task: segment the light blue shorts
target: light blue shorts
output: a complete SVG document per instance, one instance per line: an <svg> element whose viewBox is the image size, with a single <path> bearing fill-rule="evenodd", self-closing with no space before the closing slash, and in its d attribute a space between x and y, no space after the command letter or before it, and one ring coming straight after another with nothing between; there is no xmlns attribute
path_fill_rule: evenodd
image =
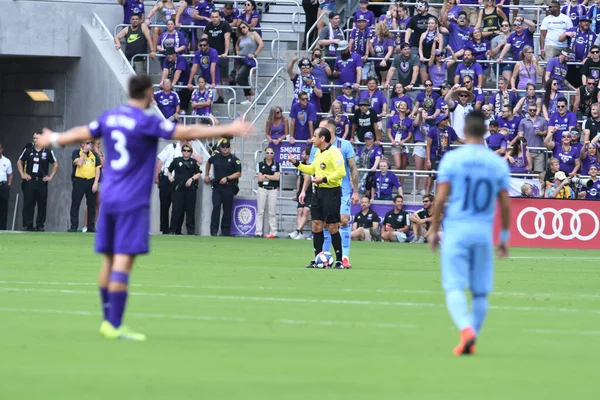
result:
<svg viewBox="0 0 600 400"><path fill-rule="evenodd" d="M351 194L349 193L342 193L341 201L340 214L343 215L351 215Z"/></svg>
<svg viewBox="0 0 600 400"><path fill-rule="evenodd" d="M479 229L476 234L473 229L469 230L460 229L456 230L445 228L441 242L441 259L442 283L445 291L469 289L474 295L484 295L492 291L493 285L493 245L491 231L487 237Z"/></svg>

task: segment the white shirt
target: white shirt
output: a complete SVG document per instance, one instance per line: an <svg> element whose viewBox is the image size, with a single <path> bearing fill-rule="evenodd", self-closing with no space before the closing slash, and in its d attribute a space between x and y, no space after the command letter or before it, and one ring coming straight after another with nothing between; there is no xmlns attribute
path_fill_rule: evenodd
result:
<svg viewBox="0 0 600 400"><path fill-rule="evenodd" d="M465 140L466 137L464 132L465 120L466 115L473 111L473 107L469 105L465 106L461 105L457 100L456 105L454 111L451 112L452 116L452 127L455 131L457 135L460 139Z"/></svg>
<svg viewBox="0 0 600 400"><path fill-rule="evenodd" d="M3 182L8 181L8 175L13 173L12 168L11 162L10 161L7 157L3 156L0 159L0 182Z"/></svg>
<svg viewBox="0 0 600 400"><path fill-rule="evenodd" d="M561 13L559 16L548 15L543 19L540 30L547 30L545 44L546 47L547 45L561 48L567 48L567 41L559 42L558 39L560 35L566 32L566 30L573 27L572 20L568 16Z"/></svg>

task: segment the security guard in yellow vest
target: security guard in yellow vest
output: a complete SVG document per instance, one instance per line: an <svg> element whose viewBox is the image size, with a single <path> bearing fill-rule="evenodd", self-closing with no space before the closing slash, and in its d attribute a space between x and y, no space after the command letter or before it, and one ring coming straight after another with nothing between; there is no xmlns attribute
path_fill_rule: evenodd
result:
<svg viewBox="0 0 600 400"><path fill-rule="evenodd" d="M85 194L88 211L87 232L95 232L95 227L96 199L100 175L101 162L100 158L96 153L92 151L92 142L87 142L82 144L79 150L74 150L72 154L73 166L73 173L72 178L73 182L72 199L70 214L71 225L67 232L77 232L79 223L79 214L80 204Z"/></svg>

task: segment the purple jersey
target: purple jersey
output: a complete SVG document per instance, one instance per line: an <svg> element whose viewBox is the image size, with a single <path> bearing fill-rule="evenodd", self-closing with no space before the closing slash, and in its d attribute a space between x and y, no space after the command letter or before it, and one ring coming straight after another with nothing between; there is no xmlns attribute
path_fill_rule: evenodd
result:
<svg viewBox="0 0 600 400"><path fill-rule="evenodd" d="M350 50L354 53L360 54L362 56L366 55L367 49L367 43L371 36L368 29L361 31L357 28L354 28L351 32L349 38L354 40L352 49Z"/></svg>
<svg viewBox="0 0 600 400"><path fill-rule="evenodd" d="M342 111L343 113L352 114L354 113L354 108L357 104L357 100L353 97L346 97L345 93L336 98L336 100L341 102L342 104Z"/></svg>
<svg viewBox="0 0 600 400"><path fill-rule="evenodd" d="M201 50L197 50L193 58L193 64L199 65L200 69L200 76L203 76L206 80L208 84L218 84L220 81L220 69L218 65L218 51L212 48L209 48L207 53L205 53ZM211 74L211 66L213 63L215 66L215 81L213 82Z"/></svg>
<svg viewBox="0 0 600 400"><path fill-rule="evenodd" d="M416 101L419 102L420 106L427 112L429 116L433 115L435 112L435 105L440 96L437 92L433 92L428 96L425 91L420 91L416 97Z"/></svg>
<svg viewBox="0 0 600 400"><path fill-rule="evenodd" d="M580 171L582 175L589 175L589 169L591 165L597 165L598 163L598 157L596 156L591 156L588 154L586 154L586 158L582 159L581 160L581 169Z"/></svg>
<svg viewBox="0 0 600 400"><path fill-rule="evenodd" d="M454 19L458 19L458 14L462 11L463 11L462 7L459 5L454 5L448 12L448 18L449 20Z"/></svg>
<svg viewBox="0 0 600 400"><path fill-rule="evenodd" d="M225 13L223 9L220 12L220 14L223 20L230 24L234 22L237 19L239 19L240 11L234 8L232 11L232 13L228 15Z"/></svg>
<svg viewBox="0 0 600 400"><path fill-rule="evenodd" d="M150 207L150 196L152 189L156 158L152 155L157 153L158 139L171 139L175 128L173 123L155 115L149 115L143 110L128 105L124 105L106 112L98 119L89 124L90 133L94 138L103 140L105 151L105 162L103 166L103 177L102 212L111 213L122 213Z"/></svg>
<svg viewBox="0 0 600 400"><path fill-rule="evenodd" d="M514 58L518 60L521 59L520 54L524 47L528 45L534 48L533 33L524 25L521 35L519 35L515 32L511 33L506 41L507 44L511 44L511 49L515 57Z"/></svg>
<svg viewBox="0 0 600 400"><path fill-rule="evenodd" d="M176 31L172 33L166 32L162 33L158 40L158 45L165 49L170 48L176 49L182 46L187 46L187 42L184 36L180 31Z"/></svg>
<svg viewBox="0 0 600 400"><path fill-rule="evenodd" d="M191 98L191 101L197 103L203 103L209 100L211 101L211 104L207 106L198 108L193 108L192 115L209 115L211 112L211 107L213 99L213 95L212 90L206 88L203 92L198 88L193 91Z"/></svg>
<svg viewBox="0 0 600 400"><path fill-rule="evenodd" d="M407 103L408 111L412 110L413 107L412 100L409 96L405 94L404 96L398 97L397 96L392 98L390 102L391 104L391 110L396 112L397 113L399 112L398 107L399 109L399 103L403 101Z"/></svg>
<svg viewBox="0 0 600 400"><path fill-rule="evenodd" d="M312 121L315 125L317 116L317 111L314 105L308 102L306 109L301 107L300 103L294 103L291 108L289 116L290 118L294 118L295 122L294 121L295 126L294 137L297 140L305 140L310 139L311 135L309 127L309 122Z"/></svg>
<svg viewBox="0 0 600 400"><path fill-rule="evenodd" d="M579 159L580 155L577 150L577 148L573 146L569 146L569 150L564 150L562 146L560 141L556 141L555 146L553 150L553 157L559 159L560 170L568 174L574 170L575 166L575 160Z"/></svg>
<svg viewBox="0 0 600 400"><path fill-rule="evenodd" d="M448 127L443 130L436 126L430 128L427 137L432 140L430 151L430 156L431 160L441 160L442 156L446 153L451 150L450 144L458 140L458 136L452 127Z"/></svg>
<svg viewBox="0 0 600 400"><path fill-rule="evenodd" d="M437 109L435 110L440 110L441 111L443 107L446 107L447 109L447 104L445 101L444 97L440 96L436 102L435 108ZM447 113L447 110L446 111Z"/></svg>
<svg viewBox="0 0 600 400"><path fill-rule="evenodd" d="M240 12L239 18L240 20L245 22L249 25L251 25L252 20L256 18L258 21L256 25L253 29L253 31L257 32L260 36L262 36L262 32L259 28L260 28L260 16L258 11L254 10L249 16L244 12Z"/></svg>
<svg viewBox="0 0 600 400"><path fill-rule="evenodd" d="M496 115L501 115L503 108L503 106L508 105L514 107L518 101L517 97L514 92L506 90L505 92L497 92L490 98L489 102L493 107L493 113Z"/></svg>
<svg viewBox="0 0 600 400"><path fill-rule="evenodd" d="M528 166L527 159L525 154L524 150L522 156L513 156L513 162L508 162L509 167L510 169L510 173L519 174L524 174L528 172L526 168Z"/></svg>
<svg viewBox="0 0 600 400"><path fill-rule="evenodd" d="M517 116L513 116L513 120L507 120L500 116L498 116L495 118L498 123L500 128L505 128L508 132L508 137L511 142L518 133L518 128L521 118Z"/></svg>
<svg viewBox="0 0 600 400"><path fill-rule="evenodd" d="M365 160L367 164L362 168L372 168L374 164L377 157L382 157L383 153L380 147L374 144L369 150L364 144L358 151L357 156L360 161Z"/></svg>
<svg viewBox="0 0 600 400"><path fill-rule="evenodd" d="M446 81L447 69L447 62L442 62L440 63L434 63L432 66L428 67L429 77L433 83L434 87L438 87Z"/></svg>
<svg viewBox="0 0 600 400"><path fill-rule="evenodd" d="M387 130L391 129L391 135L395 141L405 140L411 132L412 134L414 128L412 119L407 117L401 118L396 114L388 118L387 125Z"/></svg>
<svg viewBox="0 0 600 400"><path fill-rule="evenodd" d="M137 0L125 0L123 4L124 17L123 24L130 24L131 16L135 14L139 14L141 15L145 14L144 2Z"/></svg>
<svg viewBox="0 0 600 400"><path fill-rule="evenodd" d="M314 90L312 87L313 84L317 89L322 89L321 83L315 76L310 74L305 77L297 73L292 81L294 88L294 94L293 103L298 102L298 96L300 92L306 92L309 98L309 102L313 104L317 110L320 110L320 99L315 95ZM311 86L305 82L312 80Z"/></svg>
<svg viewBox="0 0 600 400"><path fill-rule="evenodd" d="M465 48L470 39L472 34L473 28L466 26L461 27L455 21L450 21L449 36L449 44L453 51L456 52L460 50Z"/></svg>
<svg viewBox="0 0 600 400"><path fill-rule="evenodd" d="M377 194L376 196L379 197L383 195L393 195L395 188L396 190L401 187L400 183L397 177L393 172L387 171L385 175L382 175L381 171L377 171L374 175L373 180L373 186Z"/></svg>
<svg viewBox="0 0 600 400"><path fill-rule="evenodd" d="M578 26L579 20L580 15L586 15L586 7L581 4L579 4L575 6L571 6L571 4L569 3L561 9L561 13L567 16L571 19L573 26Z"/></svg>
<svg viewBox="0 0 600 400"><path fill-rule="evenodd" d="M554 57L549 60L546 66L546 71L550 73L550 78L556 79L558 83L558 89L562 90L566 89L565 80L567 73L568 68L567 64L561 64L558 57Z"/></svg>
<svg viewBox="0 0 600 400"><path fill-rule="evenodd" d="M490 149L495 151L507 147L507 137L500 133L494 133L487 137L485 140L487 144Z"/></svg>
<svg viewBox="0 0 600 400"><path fill-rule="evenodd" d="M341 85L347 82L353 83L357 83L357 68L363 66L362 60L360 55L356 54L351 54L349 58L345 60L340 56L335 60L334 70L340 71L341 73L336 80L336 84Z"/></svg>
<svg viewBox="0 0 600 400"><path fill-rule="evenodd" d="M567 32L575 32L576 36L568 40L569 45L575 56L575 59L571 61L583 61L587 56L592 46L595 42L596 38L596 34L589 30L585 32L580 31L579 27L574 27L567 30Z"/></svg>
<svg viewBox="0 0 600 400"><path fill-rule="evenodd" d="M386 97L380 89L376 89L371 97L368 91L361 92L358 97L358 103L361 99L366 98L370 99L371 106L378 114L382 113L384 103L387 104L387 100Z"/></svg>
<svg viewBox="0 0 600 400"><path fill-rule="evenodd" d="M428 135L431 127L432 126L426 123L421 123L418 127L414 128L414 136L413 138L415 143L424 142Z"/></svg>
<svg viewBox="0 0 600 400"><path fill-rule="evenodd" d="M490 42L485 39L479 42L474 42L473 40L469 40L464 47L472 49L474 55L477 60L486 60L487 56L486 54L491 48Z"/></svg>
<svg viewBox="0 0 600 400"><path fill-rule="evenodd" d="M199 16L210 18L211 13L215 8L215 7L214 3L207 1L202 1L198 3L197 3L196 7L195 7L198 12ZM198 26L206 26L208 22L207 20L196 20Z"/></svg>
<svg viewBox="0 0 600 400"><path fill-rule="evenodd" d="M330 114L328 117L334 119L336 123L335 136L343 138L345 131L346 127L350 124L348 117L342 114L339 114L337 118Z"/></svg>
<svg viewBox="0 0 600 400"><path fill-rule="evenodd" d="M380 58L384 58L388 52L390 47L394 48L394 42L391 38L387 37L382 41L377 37L375 36L373 40L372 45L374 52L374 57ZM382 60L378 60L375 65L378 65ZM389 64L389 60L387 63ZM393 57L393 51L392 54Z"/></svg>
<svg viewBox="0 0 600 400"><path fill-rule="evenodd" d="M168 69L168 73L167 77L171 80L174 85L187 85L189 78L190 72L189 65L183 56L177 54L175 62L169 62L168 58L165 58L163 62L163 69ZM178 82L173 82L174 77L176 71L181 71Z"/></svg>
<svg viewBox="0 0 600 400"><path fill-rule="evenodd" d="M180 25L194 25L194 21L193 16L196 12L196 9L193 7L188 5L185 9L180 16L179 21Z"/></svg>
<svg viewBox="0 0 600 400"><path fill-rule="evenodd" d="M600 200L600 180L596 180L590 188L584 187L581 188L581 191L586 193L585 199L588 200Z"/></svg>
<svg viewBox="0 0 600 400"><path fill-rule="evenodd" d="M175 113L177 108L180 104L180 102L178 94L172 91L166 94L163 90L154 93L154 100L156 101L157 105L164 117L168 119L172 117Z"/></svg>
<svg viewBox="0 0 600 400"><path fill-rule="evenodd" d="M458 64L457 69L456 67L455 76L460 76L459 83L464 86L463 81L464 77L468 76L472 78L474 86L479 86L479 82L478 77L484 74L480 63L475 62L468 67L463 63Z"/></svg>
<svg viewBox="0 0 600 400"><path fill-rule="evenodd" d="M567 113L562 117L557 111L550 116L548 124L549 127L557 127L553 134L553 140L556 142L560 142L563 132L568 131L569 127L577 127L577 118L575 113L571 111L567 111Z"/></svg>

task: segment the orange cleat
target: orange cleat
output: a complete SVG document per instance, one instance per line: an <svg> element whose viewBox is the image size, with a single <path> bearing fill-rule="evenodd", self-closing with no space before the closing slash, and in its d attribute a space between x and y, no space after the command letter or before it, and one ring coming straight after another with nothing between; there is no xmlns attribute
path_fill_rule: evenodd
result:
<svg viewBox="0 0 600 400"><path fill-rule="evenodd" d="M352 268L352 266L350 262L348 257L343 257L342 262L342 266L343 264L344 269L348 269Z"/></svg>
<svg viewBox="0 0 600 400"><path fill-rule="evenodd" d="M471 355L475 353L475 348L476 336L474 331L471 327L467 327L461 331L460 340L459 344L453 349L453 354L458 356L463 355Z"/></svg>

